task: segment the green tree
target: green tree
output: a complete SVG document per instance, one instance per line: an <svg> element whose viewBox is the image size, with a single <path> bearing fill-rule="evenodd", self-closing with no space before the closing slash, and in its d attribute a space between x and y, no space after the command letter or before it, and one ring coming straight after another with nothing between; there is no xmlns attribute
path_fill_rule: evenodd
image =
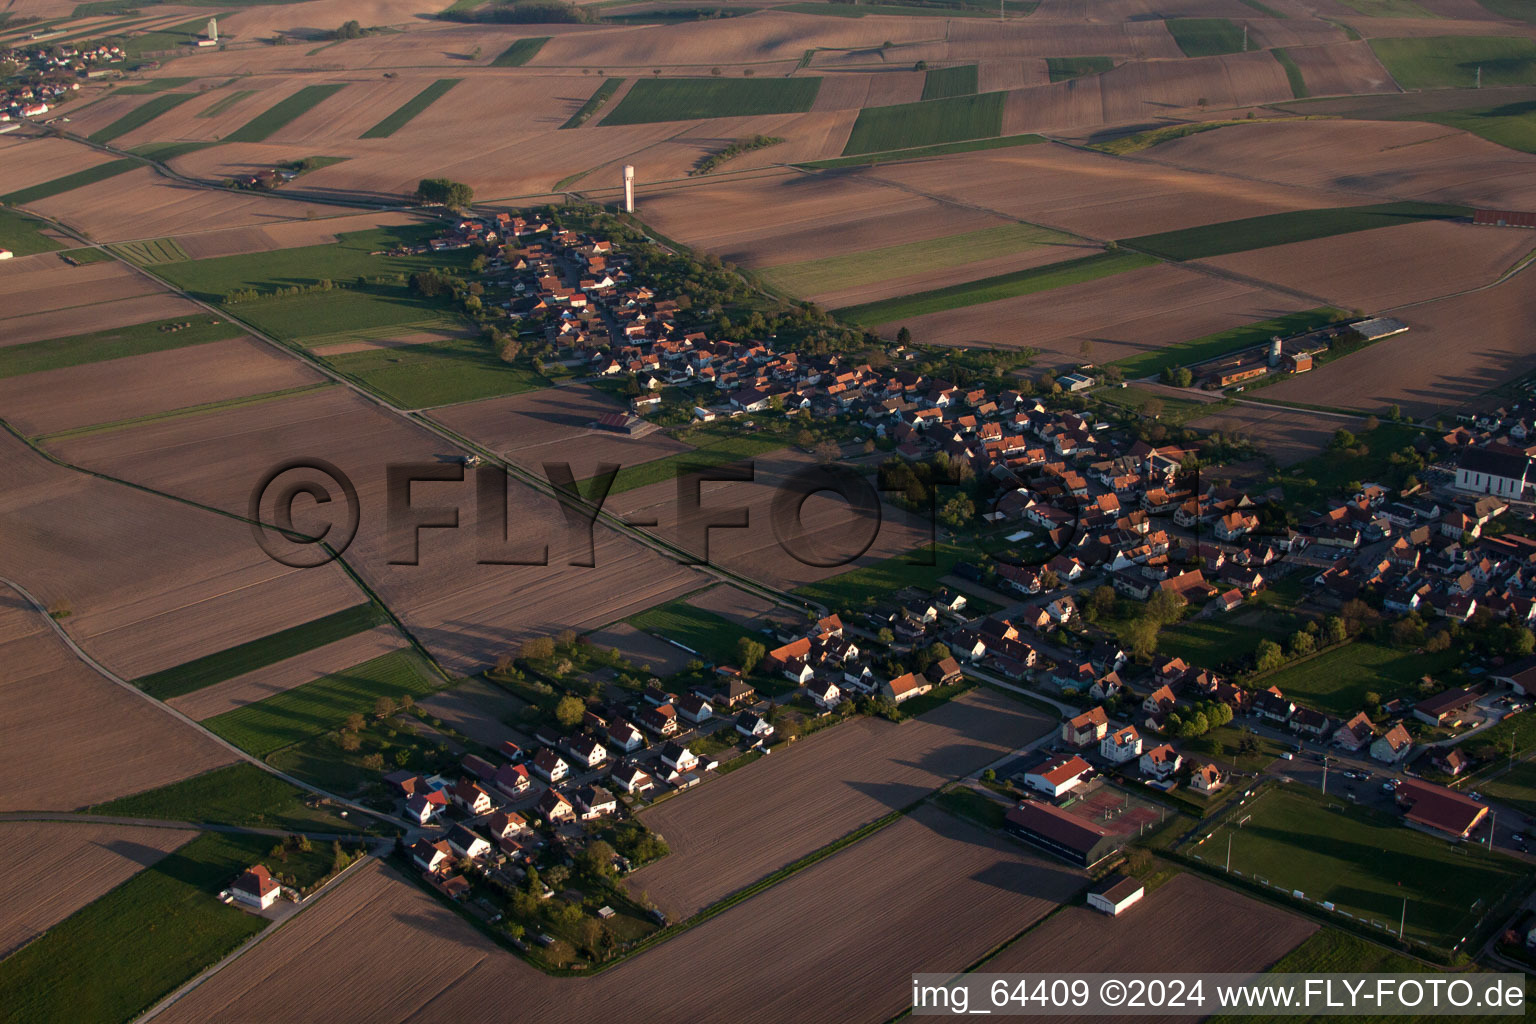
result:
<svg viewBox="0 0 1536 1024"><path fill-rule="evenodd" d="M1284 664L1285 658L1281 647L1270 639L1260 640L1255 653L1255 667L1257 671L1264 672L1279 668Z"/></svg>
<svg viewBox="0 0 1536 1024"><path fill-rule="evenodd" d="M742 637L738 639L736 650L737 654L738 666L744 674L749 674L753 671L766 655L766 649L763 644L748 637Z"/></svg>
<svg viewBox="0 0 1536 1024"><path fill-rule="evenodd" d="M908 327L904 326L898 329L896 336L897 343L903 346L907 346L911 344L912 340L912 336Z"/></svg>
<svg viewBox="0 0 1536 1024"><path fill-rule="evenodd" d="M574 727L581 722L585 712L585 703L575 696L567 695L557 702L554 712L556 719L562 727L569 729Z"/></svg>
<svg viewBox="0 0 1536 1024"><path fill-rule="evenodd" d="M1145 661L1151 658L1156 651L1159 633L1158 623L1147 615L1134 620L1127 632L1128 645L1132 654L1136 659Z"/></svg>
<svg viewBox="0 0 1536 1024"><path fill-rule="evenodd" d="M419 202L429 205L442 205L452 209L464 209L473 203L473 190L469 185L440 178L420 180L415 196Z"/></svg>
<svg viewBox="0 0 1536 1024"><path fill-rule="evenodd" d="M1326 644L1335 644L1343 642L1348 636L1346 625L1343 619L1337 615L1329 615L1325 621L1323 629L1323 637Z"/></svg>
<svg viewBox="0 0 1536 1024"><path fill-rule="evenodd" d="M396 702L393 698L386 696L381 696L375 701L374 712L375 716L381 719L386 718L394 714L398 707Z"/></svg>

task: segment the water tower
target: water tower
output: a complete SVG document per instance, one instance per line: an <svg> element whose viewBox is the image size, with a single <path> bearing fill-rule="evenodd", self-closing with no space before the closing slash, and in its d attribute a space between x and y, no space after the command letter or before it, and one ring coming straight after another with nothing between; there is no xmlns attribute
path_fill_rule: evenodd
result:
<svg viewBox="0 0 1536 1024"><path fill-rule="evenodd" d="M625 212L634 213L634 167L626 164L623 169L624 201Z"/></svg>

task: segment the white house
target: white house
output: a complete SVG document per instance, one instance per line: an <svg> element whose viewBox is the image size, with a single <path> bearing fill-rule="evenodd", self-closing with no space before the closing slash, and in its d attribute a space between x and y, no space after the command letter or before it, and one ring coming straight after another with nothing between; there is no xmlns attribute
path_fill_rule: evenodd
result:
<svg viewBox="0 0 1536 1024"><path fill-rule="evenodd" d="M748 711L743 711L736 720L735 727L738 732L750 738L765 738L773 734L774 728L764 716Z"/></svg>
<svg viewBox="0 0 1536 1024"><path fill-rule="evenodd" d="M569 765L549 748L544 748L536 755L533 761L533 771L547 782L557 782L566 777L569 771Z"/></svg>
<svg viewBox="0 0 1536 1024"><path fill-rule="evenodd" d="M613 783L626 792L634 794L641 794L654 789L655 783L651 776L640 768L633 767L616 768L611 775Z"/></svg>
<svg viewBox="0 0 1536 1024"><path fill-rule="evenodd" d="M450 849L462 859L476 860L490 852L491 844L485 839L461 825L456 825L449 832L446 838Z"/></svg>
<svg viewBox="0 0 1536 1024"><path fill-rule="evenodd" d="M838 705L842 698L840 688L830 679L812 680L807 688L807 692L818 706L824 709L831 709Z"/></svg>
<svg viewBox="0 0 1536 1024"><path fill-rule="evenodd" d="M684 746L675 742L670 742L663 747L660 757L663 764L679 772L685 773L695 770L699 763L698 756Z"/></svg>
<svg viewBox="0 0 1536 1024"><path fill-rule="evenodd" d="M494 774L491 781L494 788L509 797L516 798L526 793L531 784L528 768L523 765L502 765Z"/></svg>
<svg viewBox="0 0 1536 1024"><path fill-rule="evenodd" d="M1177 772L1182 763L1182 758L1170 744L1163 744L1143 753L1140 758L1139 766L1141 774L1165 781Z"/></svg>
<svg viewBox="0 0 1536 1024"><path fill-rule="evenodd" d="M1397 764L1404 760L1412 749L1411 737L1401 723L1396 723L1392 728L1371 743L1370 752L1372 758L1385 764Z"/></svg>
<svg viewBox="0 0 1536 1024"><path fill-rule="evenodd" d="M623 753L630 753L642 746L644 742L643 734L634 725L627 722L616 722L608 727L607 733L609 743Z"/></svg>
<svg viewBox="0 0 1536 1024"><path fill-rule="evenodd" d="M281 887L273 880L265 867L258 864L242 874L230 887L229 893L237 902L261 910L266 910L276 901Z"/></svg>
<svg viewBox="0 0 1536 1024"><path fill-rule="evenodd" d="M452 788L451 795L453 802L469 814L478 816L489 812L493 808L489 794L477 784L466 779L462 779Z"/></svg>
<svg viewBox="0 0 1536 1024"><path fill-rule="evenodd" d="M1458 466L1455 486L1459 489L1476 493L1489 494L1508 499L1518 499L1526 488L1529 472L1530 458L1522 453L1481 448L1471 448L1463 451Z"/></svg>
<svg viewBox="0 0 1536 1024"><path fill-rule="evenodd" d="M1218 791L1225 784L1224 779L1220 771L1215 765L1205 764L1191 774L1190 785L1192 789L1203 794L1210 794Z"/></svg>
<svg viewBox="0 0 1536 1024"><path fill-rule="evenodd" d="M423 838L411 847L412 861L425 872L436 872L446 867L453 860L449 845L443 841L429 842Z"/></svg>
<svg viewBox="0 0 1536 1024"><path fill-rule="evenodd" d="M1091 771L1091 766L1078 755L1059 755L1026 772L1024 779L1025 785L1053 798L1061 796L1082 784L1085 775Z"/></svg>
<svg viewBox="0 0 1536 1024"><path fill-rule="evenodd" d="M1127 726L1104 737L1100 742L1100 756L1116 764L1122 764L1139 756L1142 752L1143 740L1134 726Z"/></svg>

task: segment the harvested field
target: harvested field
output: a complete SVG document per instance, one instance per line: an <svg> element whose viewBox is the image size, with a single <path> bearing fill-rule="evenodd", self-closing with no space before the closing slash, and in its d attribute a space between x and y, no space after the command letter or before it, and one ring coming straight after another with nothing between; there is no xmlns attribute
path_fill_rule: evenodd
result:
<svg viewBox="0 0 1536 1024"><path fill-rule="evenodd" d="M7 714L0 724L0 768L9 784L0 800L0 811L37 810L64 811L161 786L234 761L233 753L91 670L66 647L39 613L8 587L0 589L0 661L6 665Z"/></svg>
<svg viewBox="0 0 1536 1024"><path fill-rule="evenodd" d="M1130 271L1106 279L914 318L887 326L891 333L905 325L920 343L1020 345L1041 349L1038 365L1064 366L1081 361L1081 342L1092 341L1095 360L1112 361L1321 304L1163 264Z"/></svg>
<svg viewBox="0 0 1536 1024"><path fill-rule="evenodd" d="M292 570L271 560L255 545L248 528L236 521L50 464L8 435L0 435L0 475L9 483L0 501L8 541L0 550L0 573L20 582L47 604L66 599L74 609L62 624L92 655L124 678L134 678L198 658L356 604L359 591L340 569ZM247 491L260 473L248 471L240 488Z"/></svg>
<svg viewBox="0 0 1536 1024"><path fill-rule="evenodd" d="M334 207L315 206L277 196L252 194L234 195L176 183L145 167L28 205L37 212L61 221L99 242L162 236L184 225L218 222L229 228L266 224L305 217L310 211L318 218L334 213Z"/></svg>
<svg viewBox="0 0 1536 1024"><path fill-rule="evenodd" d="M671 854L628 877L630 888L645 891L673 918L684 917L889 812L908 805L953 778L976 769L1053 728L1055 723L1000 694L976 689L919 718L896 725L877 718L860 718L815 734L771 756L646 811L641 820L667 840Z"/></svg>
<svg viewBox="0 0 1536 1024"><path fill-rule="evenodd" d="M621 622L587 635L593 644L614 649L629 661L642 666L649 666L650 673L663 677L682 671L695 656L672 644L643 632L631 625Z"/></svg>
<svg viewBox="0 0 1536 1024"><path fill-rule="evenodd" d="M776 177L715 183L699 187L663 190L644 196L646 218L668 235L752 268L853 253L999 225L1003 219L983 212L949 207L935 200L886 187L876 174L809 175L791 172Z"/></svg>
<svg viewBox="0 0 1536 1024"><path fill-rule="evenodd" d="M502 743L509 739L526 749L529 745L528 738L512 729L506 722L519 720L529 704L480 677L474 677L448 690L434 694L419 701L418 706L430 716L440 719L455 731L492 749L499 749Z"/></svg>
<svg viewBox="0 0 1536 1024"><path fill-rule="evenodd" d="M137 297L107 301L101 304L75 306L64 309L21 315L0 319L1 346L26 344L183 316L190 317L207 313L203 308L168 292L161 291Z"/></svg>
<svg viewBox="0 0 1536 1024"><path fill-rule="evenodd" d="M640 438L589 426L600 416L625 409L596 388L578 385L544 389L437 410L432 416L453 431L487 447L514 464L542 475L545 462L570 463L575 480L585 480L595 475L600 464L609 463L631 466L691 450L689 446L658 432Z"/></svg>
<svg viewBox="0 0 1536 1024"><path fill-rule="evenodd" d="M493 522L495 541L479 539L474 481L416 484L414 503L460 505L459 530L421 530L419 565L389 564L411 558L409 531L397 540L388 529L385 467L387 463L440 464L459 453L449 444L349 391L331 388L264 403L71 439L57 447L70 458L196 501L244 515L252 485L271 465L316 454L315 437L326 438L322 456L348 474L358 488L362 522L347 558L422 643L454 673L478 671L529 635L597 627L698 587L698 574L605 528L597 527L592 567L572 566L570 560L586 560L585 537L569 548L566 522L553 501L513 483L506 520L517 525L507 543ZM478 564L481 559L535 558L547 543L549 565ZM301 507L296 521L302 530L305 517ZM243 529L246 549L256 547Z"/></svg>
<svg viewBox="0 0 1536 1024"><path fill-rule="evenodd" d="M189 235L177 235L172 240L193 260L270 251L278 249L335 243L341 233L420 223L421 217L407 212L382 212L325 217L312 220L279 221L263 226L232 229L213 229Z"/></svg>
<svg viewBox="0 0 1536 1024"><path fill-rule="evenodd" d="M978 88L979 92L1005 91L1046 84L1052 80L1050 70L1046 60L1040 57L1022 60L1000 61L986 61L979 65Z"/></svg>
<svg viewBox="0 0 1536 1024"><path fill-rule="evenodd" d="M825 76L811 111L831 111L912 102L920 99L924 86L924 73L904 69L872 73L857 72L837 73Z"/></svg>
<svg viewBox="0 0 1536 1024"><path fill-rule="evenodd" d="M1129 224L1146 233L1258 215L1351 204L1354 198L1166 167L1146 161L1130 161L1055 145L1038 145L973 153L897 165L880 166L848 176L851 182L875 184L884 181L907 187L940 202L977 205L1013 217L1095 239L1124 237ZM1196 137L1264 135L1271 127L1245 126L1204 133ZM1027 190L1019 187L1021 179L1030 182Z"/></svg>
<svg viewBox="0 0 1536 1024"><path fill-rule="evenodd" d="M754 480L701 484L701 504L706 508L746 508L749 529L711 529L706 548L697 537L682 535L676 473L669 474L660 481L611 495L604 508L637 523L652 518L658 525L650 532L709 561L785 590L901 554L930 541L928 526L894 506L881 504L878 519L866 518L840 497L831 493L814 494L801 508L801 535L781 544L772 525L772 502L792 475L814 464L811 457L782 450L753 458ZM868 542L866 550L860 555L856 549ZM799 551L805 558L790 553L789 548Z"/></svg>
<svg viewBox="0 0 1536 1024"><path fill-rule="evenodd" d="M249 338L238 338L24 375L0 381L0 414L21 432L33 436L79 427L159 414L176 409L322 382L327 379L299 360L278 353L269 346Z"/></svg>
<svg viewBox="0 0 1536 1024"><path fill-rule="evenodd" d="M114 161L114 157L81 144L50 137L30 139L9 136L0 138L0 161L4 162L6 170L4 188L5 194L25 189Z"/></svg>
<svg viewBox="0 0 1536 1024"><path fill-rule="evenodd" d="M1492 230L1459 223L1430 221L1260 249L1204 261L1224 270L1324 297L1336 306L1376 311L1489 285L1535 248L1536 239L1521 232Z"/></svg>
<svg viewBox="0 0 1536 1024"><path fill-rule="evenodd" d="M1291 99L1293 94L1283 68L1267 50L1173 61L1128 62L1102 74L1010 91L1000 130L1006 135L1038 131L1057 131L1094 126L1141 122L1164 118L1177 109L1198 112L1202 98L1213 109L1240 107Z"/></svg>
<svg viewBox="0 0 1536 1024"><path fill-rule="evenodd" d="M168 703L183 713L199 721L245 706L365 662L406 646L406 641L392 625L382 625L372 630L353 635L262 668L172 699Z"/></svg>
<svg viewBox="0 0 1536 1024"><path fill-rule="evenodd" d="M1379 199L1412 199L1520 210L1536 205L1536 156L1520 153L1436 124L1319 120L1269 123L1261 128L1240 127L1200 133L1159 146L1148 155L1158 163L1220 174L1239 165L1271 182L1316 189L1342 190ZM1334 104L1318 104L1317 112L1327 112ZM1335 101L1353 106L1367 101ZM1397 102L1387 96L1381 102Z"/></svg>
<svg viewBox="0 0 1536 1024"><path fill-rule="evenodd" d="M163 287L151 279L113 260L72 266L55 257L9 265L5 276L0 279L0 327L13 319L86 305L106 304L137 297L166 294ZM19 344L6 329L1 345Z"/></svg>
<svg viewBox="0 0 1536 1024"><path fill-rule="evenodd" d="M1536 352L1529 342L1529 326L1536 315L1536 276L1527 270L1497 287L1396 310L1391 314L1410 326L1410 331L1263 390L1266 399L1363 410L1378 414L1395 403L1408 415L1420 418L1463 406L1482 392L1536 368Z"/></svg>
<svg viewBox="0 0 1536 1024"><path fill-rule="evenodd" d="M987 963L988 972L1125 972L1150 973L1168 971L1257 973L1274 963L1318 929L1315 923L1187 873L1178 875L1149 894L1128 913L1131 919L1157 931L1161 940L1155 943L1128 943L1122 940L1124 922L1080 904L1069 907ZM1129 1016L1109 1019L1138 1020L1143 1017Z"/></svg>
<svg viewBox="0 0 1536 1024"><path fill-rule="evenodd" d="M552 979L502 951L435 898L380 864L365 866L336 893L168 1009L163 1016L168 1024L216 1019L228 1012L317 1024L342 1014L380 1021L427 1021L468 1013L514 990L520 997L507 1005L508 1021L535 1021L555 1003L575 1017L602 1013L621 1003L635 1020L660 1019L685 1000L707 1001L712 1011L742 1022L827 1021L891 1017L905 1008L911 973L918 970L957 971L1035 920L1084 884L1080 875L1037 859L1009 840L993 837L931 808L925 808L748 902L632 961L591 979ZM337 984L337 979L365 979L381 951L409 956L419 969L360 984ZM775 964L783 983L765 991L759 967L763 950L795 950ZM893 947L893 933L910 937ZM695 987L680 992L678 978Z"/></svg>
<svg viewBox="0 0 1536 1024"><path fill-rule="evenodd" d="M382 349L407 348L411 346L465 341L478 335L465 328L456 329L416 330L401 334L306 346L307 350L314 355L328 357Z"/></svg>
<svg viewBox="0 0 1536 1024"><path fill-rule="evenodd" d="M1285 51L1300 70L1308 91L1313 97L1345 94L1395 92L1397 87L1365 41L1359 40L1315 46L1290 47Z"/></svg>
<svg viewBox="0 0 1536 1024"><path fill-rule="evenodd" d="M83 822L0 822L0 892L0 903L5 909L0 924L0 958L8 954L196 836L196 831L151 827L119 826ZM36 856L37 849L48 849L49 857ZM58 872L59 864L69 864L68 872Z"/></svg>
<svg viewBox="0 0 1536 1024"><path fill-rule="evenodd" d="M711 612L736 624L744 629L755 630L772 621L793 621L798 618L792 611L768 600L728 584L720 584L687 598L686 603L696 608Z"/></svg>
<svg viewBox="0 0 1536 1024"><path fill-rule="evenodd" d="M1203 431L1234 432L1254 441L1281 466L1286 466L1318 454L1328 444L1341 421L1331 418L1323 418L1309 412L1247 405L1188 420L1185 425Z"/></svg>

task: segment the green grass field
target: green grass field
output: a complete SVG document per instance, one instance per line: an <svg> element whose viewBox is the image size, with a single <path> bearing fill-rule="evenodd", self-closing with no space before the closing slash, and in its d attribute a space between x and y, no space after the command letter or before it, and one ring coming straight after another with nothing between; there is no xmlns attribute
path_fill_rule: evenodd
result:
<svg viewBox="0 0 1536 1024"><path fill-rule="evenodd" d="M1288 16L1284 12L1263 3L1259 0L1241 0L1242 3L1258 12L1264 16L1278 20L1286 20Z"/></svg>
<svg viewBox="0 0 1536 1024"><path fill-rule="evenodd" d="M314 284L323 280L348 283L349 287L285 298L266 298L229 305L229 311L276 337L292 342L347 333L390 333L391 328L458 326L460 320L444 300L425 297L412 291L405 282L411 273L430 268L464 270L473 255L466 250L451 253L393 256L372 254L404 245L420 244L435 233L434 225L417 224L341 234L339 242L156 266L155 272L207 302L221 302L227 293L249 288L266 293L286 286ZM358 278L369 278L368 284L355 284Z"/></svg>
<svg viewBox="0 0 1536 1024"><path fill-rule="evenodd" d="M1529 817L1536 817L1536 762L1526 761L1518 763L1503 775L1477 784L1480 791L1494 798L1514 806Z"/></svg>
<svg viewBox="0 0 1536 1024"><path fill-rule="evenodd" d="M345 87L345 83L331 84L305 86L292 95L280 101L223 138L223 142L262 142L319 104Z"/></svg>
<svg viewBox="0 0 1536 1024"><path fill-rule="evenodd" d="M96 183L137 168L143 166L139 161L128 158L114 160L46 182L0 196L0 204L16 206L38 201L88 185Z"/></svg>
<svg viewBox="0 0 1536 1024"><path fill-rule="evenodd" d="M802 163L797 165L809 169L834 169L846 167L864 166L893 161L923 158L1038 144L1046 141L1044 137L1032 133L896 150L888 150Z"/></svg>
<svg viewBox="0 0 1536 1024"><path fill-rule="evenodd" d="M1146 404L1154 400L1162 404L1159 422L1172 426L1209 414L1220 407L1212 404L1170 397L1134 386L1102 388L1093 394L1094 400L1142 415Z"/></svg>
<svg viewBox="0 0 1536 1024"><path fill-rule="evenodd" d="M1157 648L1160 657L1181 657L1191 664L1215 669L1226 663L1250 658L1261 641L1267 639L1284 645L1288 636L1302 626L1305 620L1296 614L1267 607L1245 608L1214 618L1190 619L1166 627L1159 633Z"/></svg>
<svg viewBox="0 0 1536 1024"><path fill-rule="evenodd" d="M152 53L181 50L190 46L196 39L201 38L206 28L206 19L196 19L182 24L131 36L123 43L123 48L128 57L139 57Z"/></svg>
<svg viewBox="0 0 1536 1024"><path fill-rule="evenodd" d="M1480 6L1502 17L1536 23L1536 5L1531 4L1529 0L1478 0Z"/></svg>
<svg viewBox="0 0 1536 1024"><path fill-rule="evenodd" d="M637 81L615 108L602 120L601 125L623 125L747 115L808 112L815 101L822 80L818 76L792 79L727 79L703 78L649 79Z"/></svg>
<svg viewBox="0 0 1536 1024"><path fill-rule="evenodd" d="M1389 486L1397 486L1407 474L1407 470L1393 464L1392 458L1420 436L1420 432L1404 424L1385 422L1372 431L1355 431L1356 436L1367 450L1362 454L1352 454L1331 450L1285 468L1276 480L1284 490L1286 507L1300 514L1319 509L1325 499L1340 495L1349 483L1356 481L1380 481Z"/></svg>
<svg viewBox="0 0 1536 1024"><path fill-rule="evenodd" d="M1370 44L1378 58L1404 89L1468 88L1473 87L1480 67L1483 86L1536 84L1536 41L1514 36L1446 36L1371 40Z"/></svg>
<svg viewBox="0 0 1536 1024"><path fill-rule="evenodd" d="M697 426L682 435L681 440L694 446L692 450L643 463L622 466L610 489L610 495L663 481L673 481L688 468L720 466L760 456L787 446L789 440L780 433L760 429L752 433L745 433L729 424L714 423ZM582 494L588 493L586 482L582 482ZM757 420L759 428L763 427L763 417Z"/></svg>
<svg viewBox="0 0 1536 1024"><path fill-rule="evenodd" d="M1285 315L1187 341L1116 361L1127 379L1132 379L1154 375L1169 367L1192 365L1225 354L1263 344L1276 334L1286 338L1306 333L1345 318L1347 314L1343 311L1327 307Z"/></svg>
<svg viewBox="0 0 1536 1024"><path fill-rule="evenodd" d="M1484 108L1416 114L1410 119L1430 121L1469 132L1496 144L1527 153L1536 153L1536 101L1525 101Z"/></svg>
<svg viewBox="0 0 1536 1024"><path fill-rule="evenodd" d="M864 285L929 270L962 265L1035 249L1045 245L1068 246L1078 241L1074 236L1029 224L1010 223L948 236L765 268L757 273L769 284L793 295L804 295Z"/></svg>
<svg viewBox="0 0 1536 1024"><path fill-rule="evenodd" d="M1160 144L1203 132L1236 125L1262 123L1243 120L1239 121L1212 121L1167 125L1157 128L1123 135L1090 144L1089 148L1117 155L1125 155L1143 151Z"/></svg>
<svg viewBox="0 0 1536 1024"><path fill-rule="evenodd" d="M978 93L979 69L977 65L964 65L930 70L925 73L924 86L921 96L921 100L933 100L972 95Z"/></svg>
<svg viewBox="0 0 1536 1024"><path fill-rule="evenodd" d="M248 762L243 761L149 791L86 808L87 813L113 817L144 818L291 830L297 832L352 832L357 826L320 808L305 807L304 791Z"/></svg>
<svg viewBox="0 0 1536 1024"><path fill-rule="evenodd" d="M382 609L370 601L273 634L134 680L135 685L157 699L167 700L269 665L373 628L386 620Z"/></svg>
<svg viewBox="0 0 1536 1024"><path fill-rule="evenodd" d="M1366 641L1357 641L1283 668L1263 677L1262 686L1277 686L1288 698L1345 718L1364 708L1366 692L1376 692L1384 701L1416 693L1418 681L1425 675L1436 676L1460 664L1461 655L1451 650L1434 654L1397 650Z"/></svg>
<svg viewBox="0 0 1536 1024"><path fill-rule="evenodd" d="M737 641L744 637L756 637L736 624L714 613L688 604L684 598L646 610L625 621L643 631L675 641L695 650L702 659L717 664L734 664L737 660Z"/></svg>
<svg viewBox="0 0 1536 1024"><path fill-rule="evenodd" d="M918 16L943 17L996 18L998 8L994 5L958 3L869 4L836 2L826 3L798 2L778 5L773 9L796 13L851 18L860 18L868 16L886 16L907 17ZM1007 5L1009 16L1023 16L1033 11L1039 4L1034 0L1024 2L1010 0Z"/></svg>
<svg viewBox="0 0 1536 1024"><path fill-rule="evenodd" d="M957 563L978 558L973 547L938 541L932 548L925 546L880 562L848 571L795 589L796 595L834 609L862 609L866 598L885 599L905 587L914 586L930 590L937 586L939 578L951 572Z"/></svg>
<svg viewBox="0 0 1536 1024"><path fill-rule="evenodd" d="M98 143L110 142L148 123L171 109L193 98L197 94L160 92L112 123L89 136L90 141Z"/></svg>
<svg viewBox="0 0 1536 1024"><path fill-rule="evenodd" d="M65 250L60 253L61 258L66 258L78 265L85 265L114 260L112 254L101 249L93 248L78 248Z"/></svg>
<svg viewBox="0 0 1536 1024"><path fill-rule="evenodd" d="M1472 211L1467 207L1408 201L1353 207L1298 211L1247 218L1126 239L1120 244L1168 259L1179 261L1199 259L1338 235L1430 220L1456 219L1470 216Z"/></svg>
<svg viewBox="0 0 1536 1024"><path fill-rule="evenodd" d="M860 110L842 155L848 156L957 142L965 140L995 137L1000 135L1006 92L987 93L879 107L867 107Z"/></svg>
<svg viewBox="0 0 1536 1024"><path fill-rule="evenodd" d="M906 296L835 310L837 315L848 322L860 326L870 327L963 307L1015 297L1092 281L1155 264L1153 257L1138 253L1106 251L1093 255Z"/></svg>
<svg viewBox="0 0 1536 1024"><path fill-rule="evenodd" d="M223 95L205 109L199 112L196 116L203 119L216 117L235 104L248 97L255 94L256 90L252 89L236 90Z"/></svg>
<svg viewBox="0 0 1536 1024"><path fill-rule="evenodd" d="M431 693L438 680L414 650L400 650L204 721L205 727L260 758L284 747L337 728L352 713L371 714L378 697L422 696Z"/></svg>
<svg viewBox="0 0 1536 1024"><path fill-rule="evenodd" d="M446 78L436 80L384 119L363 133L361 138L368 139L389 137L447 93L463 80L458 78Z"/></svg>
<svg viewBox="0 0 1536 1024"><path fill-rule="evenodd" d="M132 1019L266 926L263 919L218 902L215 895L252 864L264 861L274 842L273 837L204 834L180 848L76 912L0 963L0 1006L5 1020L35 1024L118 1024Z"/></svg>
<svg viewBox="0 0 1536 1024"><path fill-rule="evenodd" d="M1087 57L1054 57L1046 58L1050 82L1058 82L1105 72L1114 69L1114 58L1105 56L1089 56Z"/></svg>
<svg viewBox="0 0 1536 1024"><path fill-rule="evenodd" d="M402 408L425 408L538 389L547 385L549 380L520 365L503 363L488 343L476 337L395 348L383 348L327 357L331 366L375 390Z"/></svg>
<svg viewBox="0 0 1536 1024"><path fill-rule="evenodd" d="M1469 935L1477 918L1524 878L1521 864L1473 845L1459 845L1403 826L1396 818L1297 786L1270 790L1248 805L1249 820L1240 828L1222 827L1201 846L1184 851L1220 868L1225 862L1228 834L1232 836L1231 862L1234 872L1263 879L1284 892L1299 890L1311 901L1327 901L1357 917L1384 923L1395 933L1407 898L1406 937L1444 948Z"/></svg>
<svg viewBox="0 0 1536 1024"><path fill-rule="evenodd" d="M178 318L64 338L0 348L0 379L46 370L56 369L239 337L245 332L237 325L204 314L183 319ZM193 326L170 330L175 325L187 323Z"/></svg>
<svg viewBox="0 0 1536 1024"><path fill-rule="evenodd" d="M57 241L42 234L45 224L32 218L8 209L0 209L0 247L10 250L15 256L20 257L64 249L65 243Z"/></svg>
<svg viewBox="0 0 1536 1024"><path fill-rule="evenodd" d="M1436 18L1440 17L1413 0L1339 0L1343 5L1368 17L1397 18Z"/></svg>
<svg viewBox="0 0 1536 1024"><path fill-rule="evenodd" d="M531 37L517 40L491 62L490 67L519 67L524 65L533 58L548 41L550 37Z"/></svg>
<svg viewBox="0 0 1536 1024"><path fill-rule="evenodd" d="M607 78L588 99L560 128L565 129L572 129L582 126L605 105L625 82L625 78Z"/></svg>
<svg viewBox="0 0 1536 1024"><path fill-rule="evenodd" d="M1284 48L1276 48L1270 51L1274 58L1281 66L1285 73L1294 98L1299 99L1307 98L1310 93L1300 68Z"/></svg>
<svg viewBox="0 0 1536 1024"><path fill-rule="evenodd" d="M1206 57L1241 52L1244 45L1244 30L1228 18L1172 18L1165 21L1166 27L1183 53L1189 57Z"/></svg>
<svg viewBox="0 0 1536 1024"><path fill-rule="evenodd" d="M166 238L154 240L119 243L109 246L110 250L128 261L140 266L148 266L185 261L190 258L174 239Z"/></svg>

